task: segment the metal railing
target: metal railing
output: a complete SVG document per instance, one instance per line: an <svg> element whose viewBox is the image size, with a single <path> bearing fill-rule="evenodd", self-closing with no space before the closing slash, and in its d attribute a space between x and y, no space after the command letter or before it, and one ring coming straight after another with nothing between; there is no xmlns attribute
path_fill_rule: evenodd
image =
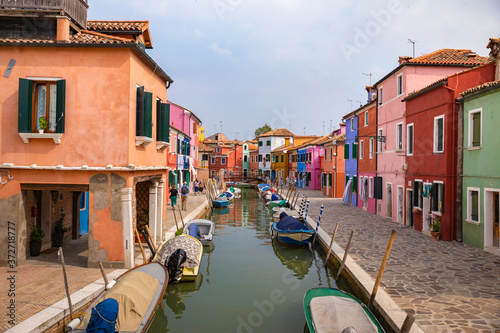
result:
<svg viewBox="0 0 500 333"><path fill-rule="evenodd" d="M0 0L0 10L7 10L11 9L14 10L35 11L63 11L75 21L79 25L85 29L87 25L87 18L88 0Z"/></svg>

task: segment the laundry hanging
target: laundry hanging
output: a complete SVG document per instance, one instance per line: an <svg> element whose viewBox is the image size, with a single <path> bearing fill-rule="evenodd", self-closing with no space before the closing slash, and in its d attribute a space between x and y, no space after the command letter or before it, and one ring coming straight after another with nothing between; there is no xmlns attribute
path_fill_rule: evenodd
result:
<svg viewBox="0 0 500 333"><path fill-rule="evenodd" d="M352 186L353 180L351 179L349 179L346 185L342 199L343 202L347 204L348 202L349 204L350 200L352 192Z"/></svg>

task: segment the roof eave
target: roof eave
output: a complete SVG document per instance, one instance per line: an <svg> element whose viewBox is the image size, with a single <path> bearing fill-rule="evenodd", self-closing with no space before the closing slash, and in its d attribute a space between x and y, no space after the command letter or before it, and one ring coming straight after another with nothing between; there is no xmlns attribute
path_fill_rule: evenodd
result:
<svg viewBox="0 0 500 333"><path fill-rule="evenodd" d="M421 90L413 94L408 95L408 96L401 100L401 102L405 102L412 99L424 94L428 92L448 84L448 80L444 80L444 81L439 82Z"/></svg>

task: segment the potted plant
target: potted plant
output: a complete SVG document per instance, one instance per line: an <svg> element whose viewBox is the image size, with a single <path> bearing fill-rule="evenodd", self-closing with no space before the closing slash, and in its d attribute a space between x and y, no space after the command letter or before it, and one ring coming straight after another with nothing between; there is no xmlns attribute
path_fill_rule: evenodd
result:
<svg viewBox="0 0 500 333"><path fill-rule="evenodd" d="M43 116L39 117L39 132L40 134L44 132L48 125L48 123L44 114Z"/></svg>
<svg viewBox="0 0 500 333"><path fill-rule="evenodd" d="M41 251L42 241L42 240L45 236L45 235L44 231L39 227L37 226L36 225L31 233L30 240L30 252L31 256L39 256Z"/></svg>
<svg viewBox="0 0 500 333"><path fill-rule="evenodd" d="M438 220L434 220L434 221L431 225L431 236L433 237L433 241L438 241L437 237L440 235L440 221Z"/></svg>
<svg viewBox="0 0 500 333"><path fill-rule="evenodd" d="M57 248L62 246L64 237L64 234L72 228L68 227L65 227L64 222L65 215L63 211L61 208L58 220L56 220L54 227L52 246Z"/></svg>

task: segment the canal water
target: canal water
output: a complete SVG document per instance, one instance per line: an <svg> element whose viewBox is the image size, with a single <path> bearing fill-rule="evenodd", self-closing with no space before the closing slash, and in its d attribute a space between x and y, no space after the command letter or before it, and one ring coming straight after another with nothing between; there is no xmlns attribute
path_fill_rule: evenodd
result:
<svg viewBox="0 0 500 333"><path fill-rule="evenodd" d="M319 252L306 246L301 248L287 246L271 239L269 230L270 216L269 211L255 189L242 189L242 198L235 199L234 203L226 210L215 210L210 219L217 224L212 247L205 247L200 269L201 274L195 282L187 282L168 285L166 293L149 332L235 332L239 333L268 332L307 332L303 309L303 295L312 287L335 287L334 275L329 269L325 269Z"/></svg>

